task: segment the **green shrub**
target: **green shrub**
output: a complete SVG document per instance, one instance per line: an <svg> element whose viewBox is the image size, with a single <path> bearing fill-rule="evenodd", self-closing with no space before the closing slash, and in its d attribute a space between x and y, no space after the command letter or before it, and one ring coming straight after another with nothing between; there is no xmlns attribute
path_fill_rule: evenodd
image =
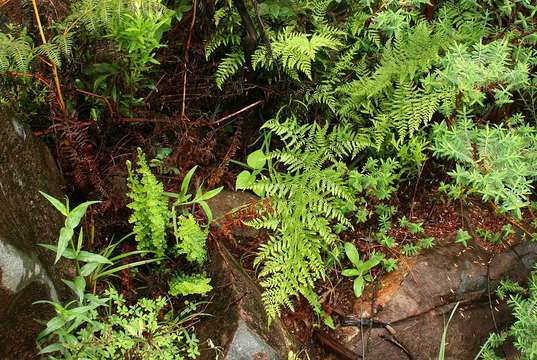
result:
<svg viewBox="0 0 537 360"><path fill-rule="evenodd" d="M516 349L519 353L517 358L522 359L535 359L537 356L537 269L530 275L527 292L527 296L523 296L520 286L509 285L509 289L506 289L506 285L500 286L501 291L498 295L504 297L506 291L512 292L508 301L511 307L515 321L507 330L499 334L493 333L489 337L476 358L487 360L495 360L501 358L496 354L495 349L499 348L508 338L511 338Z"/></svg>
<svg viewBox="0 0 537 360"><path fill-rule="evenodd" d="M537 145L537 135L534 128L529 126L520 126L508 128L503 126L476 126L471 117L462 114L456 123L449 127L443 122L434 126L433 135L433 150L437 157L455 161L455 169L449 173L455 183L443 186L445 190L455 197L461 197L467 194L474 194L479 196L485 201L493 201L498 205L501 212L508 212L518 219L522 217L521 210L528 205L533 183L537 177L537 153L535 149Z"/></svg>

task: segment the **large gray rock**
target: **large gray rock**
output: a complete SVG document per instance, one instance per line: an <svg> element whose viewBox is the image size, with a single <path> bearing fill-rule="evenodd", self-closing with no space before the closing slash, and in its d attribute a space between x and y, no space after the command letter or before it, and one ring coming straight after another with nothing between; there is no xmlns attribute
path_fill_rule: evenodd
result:
<svg viewBox="0 0 537 360"><path fill-rule="evenodd" d="M219 347L222 355L217 359L236 360L269 360L286 359L289 351L295 348L293 340L286 331L279 320L273 320L270 326L261 301L261 293L257 285L241 267L223 243L226 239L213 239L209 243L209 251L208 268L214 289L209 305L205 312L209 314L197 327L197 333L204 342L210 339L215 346ZM215 219L222 221L225 214L232 209L257 199L246 193L223 192L209 202ZM252 232L237 225L231 230L239 243L249 236L260 236L259 232ZM201 359L214 360L216 354L214 350L206 349L202 353Z"/></svg>
<svg viewBox="0 0 537 360"><path fill-rule="evenodd" d="M11 114L4 109L0 109L0 334L0 359L18 359L33 358L35 353L35 338L40 330L40 326L35 319L45 320L52 315L52 307L44 305L31 305L34 301L49 298L55 300L66 297L67 292L60 279L70 277L70 268L63 263L53 266L54 254L36 245L40 243L56 243L58 231L63 221L61 216L38 192L43 191L57 197L62 197L62 179L54 161L47 148L33 137L32 133Z"/></svg>
<svg viewBox="0 0 537 360"><path fill-rule="evenodd" d="M439 244L428 252L410 259L400 265L398 271L381 279L380 286L373 300L358 300L354 306L354 316L358 318L371 317L384 323L389 323L396 333L392 334L384 327L373 328L345 327L336 330L340 341L357 354L364 355L368 359L408 359L407 353L386 339L394 340L402 345L411 355L413 359L436 359L444 326L455 304L459 302L459 307L450 324L447 339L446 359L473 359L490 333L508 325L511 318L510 311L506 304L495 300L494 289L500 279L507 278L518 281L526 280L537 257L537 244L533 242L523 241L504 252L497 254L489 252L474 243L471 249L465 249L459 244L455 244L451 238L443 244Z"/></svg>

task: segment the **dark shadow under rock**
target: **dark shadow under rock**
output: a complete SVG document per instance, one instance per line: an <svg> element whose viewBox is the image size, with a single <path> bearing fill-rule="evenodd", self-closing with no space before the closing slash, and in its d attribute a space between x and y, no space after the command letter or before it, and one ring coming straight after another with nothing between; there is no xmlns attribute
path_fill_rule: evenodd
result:
<svg viewBox="0 0 537 360"><path fill-rule="evenodd" d="M35 320L46 320L53 314L51 306L31 305L38 300L51 299L56 300L68 298L69 291L60 279L72 277L72 268L64 260L54 265L54 253L37 245L41 243L56 244L63 217L38 192L43 191L61 199L63 180L50 153L16 117L3 109L0 109L0 330L2 334L0 338L0 359L16 359L35 358L35 338L41 327Z"/></svg>
<svg viewBox="0 0 537 360"><path fill-rule="evenodd" d="M261 301L261 294L257 286L243 270L226 248L221 244L212 243L209 248L209 271L214 289L211 296L210 303L205 311L209 316L203 319L197 328L197 334L206 344L208 339L225 355L221 359L235 360L266 359L274 360L286 358L288 351L293 348L293 343L278 319L274 320L269 326L267 317ZM215 359L215 350L205 349L199 359Z"/></svg>
<svg viewBox="0 0 537 360"><path fill-rule="evenodd" d="M223 244L213 239L209 244L208 272L211 277L214 289L211 296L210 303L205 311L210 315L202 319L196 330L198 335L204 343L201 359L216 359L217 350L209 349L206 345L209 339L218 348L221 355L218 359L239 360L265 360L286 359L289 351L294 348L294 343L278 319L274 320L269 327L268 319L261 301L261 293L257 285L244 271L232 255ZM217 218L221 217L227 212L256 198L248 194L224 192L210 202L213 214Z"/></svg>

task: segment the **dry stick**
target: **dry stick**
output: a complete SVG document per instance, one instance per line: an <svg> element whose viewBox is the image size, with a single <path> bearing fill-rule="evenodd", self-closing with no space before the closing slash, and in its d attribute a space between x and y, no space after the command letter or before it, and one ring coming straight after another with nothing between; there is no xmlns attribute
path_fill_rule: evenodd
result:
<svg viewBox="0 0 537 360"><path fill-rule="evenodd" d="M50 87L50 81L44 78L41 74L37 73L28 73L13 71L8 71L7 73L11 76L19 78L24 77L29 77L34 78L43 83L46 87Z"/></svg>
<svg viewBox="0 0 537 360"><path fill-rule="evenodd" d="M50 64L54 81L57 98L60 108L65 117L65 121L68 122L68 118L66 112L65 104L63 98L63 94L62 94L60 81L57 70L57 65L53 62ZM41 39L43 44L46 46L47 42L42 26L38 9L36 0L32 0L33 9L37 24Z"/></svg>
<svg viewBox="0 0 537 360"><path fill-rule="evenodd" d="M95 97L102 100L108 108L108 109L112 115L113 113L113 109L110 103L106 97L99 95L96 94L79 88L75 88L74 90L80 93L93 97Z"/></svg>
<svg viewBox="0 0 537 360"><path fill-rule="evenodd" d="M337 340L327 333L322 333L317 330L313 333L317 339L322 345L338 355L341 359L350 360L362 359L363 356L352 351L345 347Z"/></svg>
<svg viewBox="0 0 537 360"><path fill-rule="evenodd" d="M197 5L197 0L193 0L193 5L192 20L191 22L187 42L185 46L184 57L184 67L183 84L182 101L181 120L184 120L186 117L185 113L186 109L185 105L186 101L187 76L189 58L189 51L191 44L192 35L195 24Z"/></svg>
<svg viewBox="0 0 537 360"><path fill-rule="evenodd" d="M220 119L211 123L213 125L217 125L225 121L238 115L255 107L265 102L263 100L259 100L247 106L242 109L235 112L231 114L227 115Z"/></svg>

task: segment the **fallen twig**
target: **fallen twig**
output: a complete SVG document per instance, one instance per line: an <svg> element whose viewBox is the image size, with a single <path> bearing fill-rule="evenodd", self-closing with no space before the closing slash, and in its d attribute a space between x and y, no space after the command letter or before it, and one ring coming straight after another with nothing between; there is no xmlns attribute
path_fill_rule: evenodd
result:
<svg viewBox="0 0 537 360"><path fill-rule="evenodd" d="M242 109L235 112L231 114L227 115L220 119L211 123L213 125L217 125L244 112L249 110L264 103L264 101L263 100L259 100L247 106Z"/></svg>
<svg viewBox="0 0 537 360"><path fill-rule="evenodd" d="M315 331L315 336L320 343L331 351L339 355L342 359L353 360L364 358L360 355L350 350L345 347L337 340L330 335L326 333L320 333L319 331Z"/></svg>

